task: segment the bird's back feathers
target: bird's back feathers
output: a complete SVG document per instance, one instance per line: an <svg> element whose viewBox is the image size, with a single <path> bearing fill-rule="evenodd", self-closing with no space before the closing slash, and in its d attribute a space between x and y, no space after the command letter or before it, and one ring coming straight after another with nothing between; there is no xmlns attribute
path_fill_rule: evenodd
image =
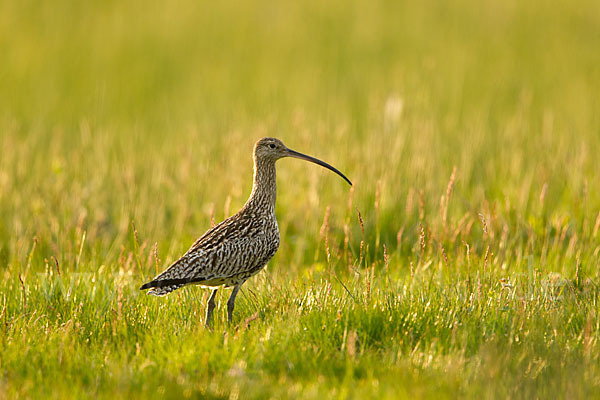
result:
<svg viewBox="0 0 600 400"><path fill-rule="evenodd" d="M161 296L190 284L198 284L204 286L218 286L222 285L231 286L239 284L262 268L275 253L279 244L279 234L274 213L259 215L254 214L249 210L244 208L237 214L227 219L209 230L196 241L184 255L151 281L143 285L140 290L151 289L147 294Z"/></svg>

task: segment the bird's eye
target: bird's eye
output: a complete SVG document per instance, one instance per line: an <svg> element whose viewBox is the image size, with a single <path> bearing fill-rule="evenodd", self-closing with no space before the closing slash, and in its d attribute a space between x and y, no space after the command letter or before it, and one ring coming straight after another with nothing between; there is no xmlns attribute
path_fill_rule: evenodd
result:
<svg viewBox="0 0 600 400"><path fill-rule="evenodd" d="M269 144L269 147L272 149L276 148L275 147L275 145L273 144Z"/></svg>

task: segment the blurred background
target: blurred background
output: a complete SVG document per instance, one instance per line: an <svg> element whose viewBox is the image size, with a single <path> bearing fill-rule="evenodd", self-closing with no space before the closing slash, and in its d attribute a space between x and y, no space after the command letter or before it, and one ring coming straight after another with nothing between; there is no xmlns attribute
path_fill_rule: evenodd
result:
<svg viewBox="0 0 600 400"><path fill-rule="evenodd" d="M360 209L366 227L365 240L373 247L383 243L405 263L418 253L421 227L426 226L429 240L446 245L448 253L463 252L462 239L482 248L482 232L463 228L485 216L498 238L505 229L524 248L536 232L547 233L556 223L591 233L600 204L597 156L600 145L600 9L594 0L520 1L298 1L294 2L244 1L201 2L188 0L169 1L38 2L25 0L0 3L0 264L24 266L34 236L38 247L32 266L52 255L74 268L116 263L123 247L131 246L132 220L148 248L156 241L161 257L171 260L209 226L236 211L245 201L251 188L253 143L262 136L277 136L293 149L318 157L338 167L356 184L351 192L344 182L326 170L291 159L278 162L279 190L277 210L284 238L280 256L286 264L298 265L325 258L318 244L325 224L333 246L343 247L346 239L356 255L362 235L355 210ZM328 205L331 214L323 225Z"/></svg>

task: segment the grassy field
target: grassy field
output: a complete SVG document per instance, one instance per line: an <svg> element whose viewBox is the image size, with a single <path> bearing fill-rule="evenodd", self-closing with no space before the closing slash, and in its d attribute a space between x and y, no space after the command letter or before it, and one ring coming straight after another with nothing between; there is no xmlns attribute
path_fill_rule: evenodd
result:
<svg viewBox="0 0 600 400"><path fill-rule="evenodd" d="M137 0L95 2L10 0L0 3L0 324L0 398L304 398L600 398L600 168L600 10L596 0L518 1L294 1L152 2ZM282 237L280 250L264 271L247 282L238 298L233 327L225 323L226 292L219 293L214 333L203 329L207 290L186 287L163 299L146 296L136 289L184 252L207 228L238 210L251 191L252 144L262 136L279 136L289 147L332 163L355 183L352 189L331 172L290 158L278 161L278 219Z"/></svg>

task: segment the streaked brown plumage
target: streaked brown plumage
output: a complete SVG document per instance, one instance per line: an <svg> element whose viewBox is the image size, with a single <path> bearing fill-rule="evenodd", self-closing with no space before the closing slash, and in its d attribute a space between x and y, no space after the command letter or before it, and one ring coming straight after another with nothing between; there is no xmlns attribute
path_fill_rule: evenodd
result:
<svg viewBox="0 0 600 400"><path fill-rule="evenodd" d="M151 289L148 294L159 296L165 295L186 285L193 284L214 288L207 304L206 326L209 326L214 308L217 288L221 286L234 287L227 304L228 321L231 322L236 296L241 286L247 279L261 270L277 251L280 240L278 227L275 214L276 186L276 175L275 162L282 157L294 157L313 162L334 171L342 177L351 185L350 181L337 169L319 160L287 148L280 140L273 138L262 138L255 144L253 156L254 162L254 175L252 192L248 200L239 212L210 229L196 241L186 253L166 270L144 285L140 289Z"/></svg>

